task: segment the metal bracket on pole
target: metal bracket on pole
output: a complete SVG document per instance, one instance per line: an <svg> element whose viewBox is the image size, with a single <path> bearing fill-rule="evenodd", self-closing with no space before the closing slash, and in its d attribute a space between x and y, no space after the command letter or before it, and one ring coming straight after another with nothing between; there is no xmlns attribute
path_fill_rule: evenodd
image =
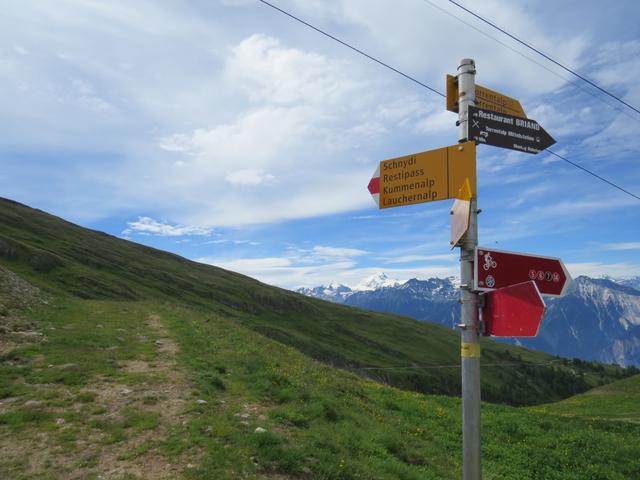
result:
<svg viewBox="0 0 640 480"><path fill-rule="evenodd" d="M475 105L475 62L471 59L462 59L458 68L458 88L459 96L458 100L459 108L459 117L458 121L459 131L459 142L465 142L468 138L468 105Z"/></svg>

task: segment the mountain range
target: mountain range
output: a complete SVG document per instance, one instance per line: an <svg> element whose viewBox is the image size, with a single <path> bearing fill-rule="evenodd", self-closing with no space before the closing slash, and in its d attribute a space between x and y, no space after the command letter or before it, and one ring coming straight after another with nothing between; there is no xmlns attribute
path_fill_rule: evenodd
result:
<svg viewBox="0 0 640 480"><path fill-rule="evenodd" d="M581 276L573 281L567 294L563 297L555 299L545 298L547 308L539 334L534 338L506 338L498 340L565 357L619 364L625 366L640 366L640 277L619 280L610 277L596 278ZM299 293L329 301L377 311L395 313L433 322L452 328L459 322L458 286L460 282L454 277L423 280L411 279L405 282L389 279L383 272L362 281L353 288L339 284L310 288L299 288Z"/></svg>

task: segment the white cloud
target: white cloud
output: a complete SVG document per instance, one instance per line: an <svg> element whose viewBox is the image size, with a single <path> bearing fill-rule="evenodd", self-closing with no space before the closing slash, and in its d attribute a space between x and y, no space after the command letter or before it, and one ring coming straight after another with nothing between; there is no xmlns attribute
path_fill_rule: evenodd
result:
<svg viewBox="0 0 640 480"><path fill-rule="evenodd" d="M346 285L355 286L365 278L382 271L391 277L400 279L442 277L454 276L458 274L459 266L457 252L439 255L413 255L411 259L407 254L403 259L400 254L393 258L397 262L389 261L394 251L388 251L386 255L372 258L371 252L357 248L319 245L308 248L288 247L281 255L265 257L245 258L230 258L223 255L197 258L197 261L239 272L266 283L287 288L296 288L302 286L310 286L327 285L332 282L338 282ZM431 246L424 244L404 248L405 254L416 249L423 251ZM412 263L419 263L400 268L390 265L394 263Z"/></svg>
<svg viewBox="0 0 640 480"><path fill-rule="evenodd" d="M637 201L621 195L615 194L598 198L590 194L583 194L577 189L567 193L564 185L546 180L547 189L534 187L523 190L522 195L509 199L510 217L516 216L517 223L504 216L507 210L501 212L500 217L492 218L490 223L479 223L480 236L487 245L491 242L500 242L500 244L518 239L538 239L546 244L546 235L551 231L556 238L565 238L569 236L579 243L585 237L584 230L612 213L608 212L635 206ZM525 204L529 208L522 208ZM550 251L551 256L556 254Z"/></svg>
<svg viewBox="0 0 640 480"><path fill-rule="evenodd" d="M367 254L368 252L363 250L350 248L340 248L324 246L315 246L312 250L313 254L322 257L348 257L359 256Z"/></svg>
<svg viewBox="0 0 640 480"><path fill-rule="evenodd" d="M434 261L453 261L457 260L457 252L452 252L448 254L424 255L401 255L389 258L380 258L386 264L409 263L415 262Z"/></svg>
<svg viewBox="0 0 640 480"><path fill-rule="evenodd" d="M603 247L607 250L617 251L636 250L640 250L640 242L621 242L619 243L613 243L607 244Z"/></svg>
<svg viewBox="0 0 640 480"><path fill-rule="evenodd" d="M445 111L442 99L348 50L292 23L269 9L243 0L226 0L203 8L197 3L185 8L142 0L134 5L120 1L98 4L70 0L59 5L25 0L6 6L15 22L3 22L3 32L12 41L1 52L0 100L6 145L54 153L57 158L46 166L33 161L33 171L48 172L47 167L66 174L73 181L52 183L45 172L40 184L13 187L43 201L40 205L55 205L58 214L102 218L114 212L155 211L185 225L242 225L330 215L372 205L365 187L377 161L406 153L438 147L456 139L455 115ZM460 57L476 57L479 83L521 99L527 111L549 126L574 134L571 124L592 129L597 115L587 107L569 110L551 100L529 108L531 96L552 91L565 83L423 2L408 2L397 8L378 0L338 0L334 2L290 0L281 4L441 91L445 73L453 73ZM484 13L564 62L574 67L588 48L584 37L546 28L523 3L484 1ZM484 183L491 171L504 173L489 180L504 185L536 181L517 170L523 156L497 155L493 164L483 152ZM615 56L615 45L597 53L604 59ZM631 44L624 53L629 59L636 50ZM445 4L446 9L462 17L462 12ZM68 151L80 153L66 161ZM466 35L450 35L461 28ZM253 10L229 12L235 7ZM634 92L628 85L613 84Z"/></svg>
<svg viewBox="0 0 640 480"><path fill-rule="evenodd" d="M217 240L213 240L200 243L200 245L216 245L228 243L230 241L227 239L215 239Z"/></svg>
<svg viewBox="0 0 640 480"><path fill-rule="evenodd" d="M274 257L239 259L232 260L207 257L195 260L204 263L241 273L257 279L266 283L292 289L304 286L309 287L323 285L336 282L355 287L362 279L383 271L389 276L404 281L410 278L420 278L443 277L454 276L458 274L457 262L450 264L445 263L425 266L420 268L408 268L404 269L394 268L366 267L357 267L353 260L341 260L311 265L300 264L287 257Z"/></svg>
<svg viewBox="0 0 640 480"><path fill-rule="evenodd" d="M333 23L333 29L350 27L360 33L360 45L367 45L367 51L389 61L393 60L393 65L431 85L443 85L445 72L454 73L459 59L469 57L475 58L478 68L478 82L496 90L509 85L508 94L519 98L547 92L563 85L565 81L474 30L460 22L455 16L483 31L488 30L486 25L447 2L434 2L442 9L436 8L425 1L403 3L401 8L389 8L389 2L365 0L340 0L332 2L293 0L286 7L307 18ZM481 3L482 14L555 58L561 59L563 63L575 68L588 46L587 35L571 36L561 29L549 31L523 4L493 0L486 0ZM415 45L432 46L426 58L424 48L414 48ZM515 42L505 39L504 42L522 50ZM443 13L441 9L452 14Z"/></svg>
<svg viewBox="0 0 640 480"><path fill-rule="evenodd" d="M430 114L430 115L420 121L416 125L416 130L424 133L443 132L451 132L454 127L457 117L446 110L440 109L441 110Z"/></svg>
<svg viewBox="0 0 640 480"><path fill-rule="evenodd" d="M253 0L221 0L222 4L226 6L238 7L251 6L255 6L255 1Z"/></svg>
<svg viewBox="0 0 640 480"><path fill-rule="evenodd" d="M553 163L561 162L562 161L558 156L541 152L542 160L542 165L547 165ZM569 151L565 148L554 148L554 152L561 156L565 157L569 156Z"/></svg>
<svg viewBox="0 0 640 480"><path fill-rule="evenodd" d="M638 125L637 121L630 121L629 115L633 115L627 111L619 113L614 119L598 132L585 138L582 142L582 147L587 151L591 157L600 157L609 160L621 160L630 155L636 155L640 147L640 141L637 134ZM635 97L635 104L640 106L640 93ZM636 115L636 120L640 117Z"/></svg>
<svg viewBox="0 0 640 480"><path fill-rule="evenodd" d="M388 124L398 122L399 114L390 115L384 101L370 102L371 98L379 93L374 90L352 95L361 73L355 68L346 74L344 61L329 59L316 53L285 47L276 39L262 35L253 35L231 50L225 76L233 80L231 88L248 96L251 102L233 121L206 127L199 127L188 133L180 132L160 137L158 146L175 158L152 172L146 197L157 191L166 197L167 192L176 192L186 207L171 214L191 224L239 225L317 216L352 210L370 204L366 186L375 160L362 157L361 143L369 150ZM406 116L421 115L423 103L415 103ZM223 191L225 202L219 201Z"/></svg>
<svg viewBox="0 0 640 480"><path fill-rule="evenodd" d="M234 240L234 242L233 243L237 245L244 245L257 246L262 244L259 242L248 240Z"/></svg>
<svg viewBox="0 0 640 480"><path fill-rule="evenodd" d="M244 40L234 48L227 65L227 76L244 90L250 99L256 102L264 102L282 105L295 105L301 102L315 104L333 104L342 99L358 85L348 73L348 64L342 61L330 60L322 55L293 48L284 48L278 39L260 34L255 34Z"/></svg>
<svg viewBox="0 0 640 480"><path fill-rule="evenodd" d="M573 278L576 278L577 276L584 275L597 278L605 275L617 278L628 278L637 276L640 269L640 265L629 263L613 263L585 262L583 263L570 263L566 265L567 268Z"/></svg>
<svg viewBox="0 0 640 480"><path fill-rule="evenodd" d="M560 219L565 218L573 218L574 220L578 217L585 215L592 215L598 211L624 207L635 206L638 202L625 196L611 196L598 199L574 200L576 201L567 200L548 204L542 207L535 207L530 210L529 215L529 220L540 220L550 218Z"/></svg>
<svg viewBox="0 0 640 480"><path fill-rule="evenodd" d="M248 166L255 167L265 166L277 159L277 154L285 151L298 143L300 138L308 132L308 126L312 121L313 112L303 106L287 108L266 106L261 108L242 113L235 122L218 125L209 129L199 128L188 134L174 134L160 139L159 146L164 150L187 153L191 156L184 159L186 163L199 168L210 174L230 173L238 167Z"/></svg>
<svg viewBox="0 0 640 480"><path fill-rule="evenodd" d="M258 170L252 169L242 169L230 173L225 177L226 181L235 186L248 185L246 186L255 185L259 185L263 183L268 182L274 179L274 175L266 174Z"/></svg>
<svg viewBox="0 0 640 480"><path fill-rule="evenodd" d="M525 188L518 192L517 198L514 199L510 206L512 207L519 207L524 204L530 204L537 200L544 199L547 195L551 187L547 184L540 184L530 188Z"/></svg>
<svg viewBox="0 0 640 480"><path fill-rule="evenodd" d="M638 56L640 56L640 40L632 40L623 42L613 41L607 42L599 47L594 58L592 60L592 67L595 71L594 76L594 80L601 85L605 87L618 87L627 88L636 86L640 77L640 66L637 61Z"/></svg>
<svg viewBox="0 0 640 480"><path fill-rule="evenodd" d="M400 261L392 263L407 263L414 260L423 262L417 266L408 266L404 268L390 267L391 262L386 262L391 256L377 257L372 265L370 257L371 253L362 249L343 247L317 245L309 248L288 247L282 255L276 256L248 258L234 258L211 256L198 258L197 261L217 266L247 275L267 283L287 288L295 288L301 286L316 286L337 281L346 285L355 286L364 278L383 271L392 277L400 279L442 277L456 275L459 268L457 256L453 254L413 256L415 259L395 257ZM414 247L424 252L426 245L418 245ZM412 251L410 247L404 251Z"/></svg>
<svg viewBox="0 0 640 480"><path fill-rule="evenodd" d="M553 137L558 141L572 135L579 135L584 136L596 134L601 129L603 120L609 118L612 112L608 112L603 116L600 112L600 108L595 109L590 101L586 105L584 99L577 98L573 95L569 101L551 98L557 104L545 103L539 103L527 112L528 117L534 119ZM556 149L557 145L550 147Z"/></svg>
<svg viewBox="0 0 640 480"><path fill-rule="evenodd" d="M128 228L121 233L128 235L135 233L142 235L173 236L210 236L213 229L193 226L173 225L165 222L161 222L149 217L139 217L137 221L128 222Z"/></svg>
<svg viewBox="0 0 640 480"><path fill-rule="evenodd" d="M23 47L19 45L14 45L13 48L13 50L17 53L21 55L29 55L29 51Z"/></svg>
<svg viewBox="0 0 640 480"><path fill-rule="evenodd" d="M276 257L256 258L252 258L229 260L224 260L216 261L210 258L203 257L195 260L199 262L210 264L239 273L254 272L259 272L277 270L291 266L291 261L286 258Z"/></svg>

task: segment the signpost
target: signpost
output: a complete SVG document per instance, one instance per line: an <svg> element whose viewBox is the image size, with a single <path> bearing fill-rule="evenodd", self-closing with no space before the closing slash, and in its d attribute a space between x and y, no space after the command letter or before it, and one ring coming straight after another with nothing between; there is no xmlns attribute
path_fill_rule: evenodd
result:
<svg viewBox="0 0 640 480"><path fill-rule="evenodd" d="M491 291L483 295L485 302L482 312L482 317L485 327L485 335L501 337L536 337L545 311L545 304L534 281L526 282Z"/></svg>
<svg viewBox="0 0 640 480"><path fill-rule="evenodd" d="M470 191L475 195L476 185L475 142L471 141L461 144L406 156L381 161L368 186L369 191L380 208L388 208L455 198L463 185L468 179Z"/></svg>
<svg viewBox="0 0 640 480"><path fill-rule="evenodd" d="M458 112L459 145L381 161L367 187L380 209L455 198L451 211L451 247L460 246L460 257L461 349L463 461L462 468L463 480L481 480L480 443L480 349L479 336L483 333L495 336L533 336L537 334L544 311L544 304L540 295L561 296L568 287L570 276L559 259L478 247L477 219L478 215L476 180L476 143L490 145L535 154L556 142L535 120L528 119L519 101L498 92L475 84L475 62L471 59L462 59L459 66L457 79L447 74L447 110ZM480 332L479 312L484 316L485 332ZM484 306L480 310L478 294L484 290Z"/></svg>
<svg viewBox="0 0 640 480"><path fill-rule="evenodd" d="M516 99L485 87L479 85L475 85L475 105L483 109L513 115L525 118L527 117L520 102ZM459 112L458 101L459 94L458 89L458 80L453 75L446 75L446 98L447 110L457 113Z"/></svg>
<svg viewBox="0 0 640 480"><path fill-rule="evenodd" d="M534 281L541 294L546 296L557 297L562 296L566 291L571 281L571 277L560 259L556 258L477 247L476 252L475 272L474 277L475 281L474 288L478 291L485 291L502 288L528 281Z"/></svg>
<svg viewBox="0 0 640 480"><path fill-rule="evenodd" d="M519 151L527 153L536 154L557 142L534 120L519 117L470 106L469 111L470 119L468 137L480 143Z"/></svg>

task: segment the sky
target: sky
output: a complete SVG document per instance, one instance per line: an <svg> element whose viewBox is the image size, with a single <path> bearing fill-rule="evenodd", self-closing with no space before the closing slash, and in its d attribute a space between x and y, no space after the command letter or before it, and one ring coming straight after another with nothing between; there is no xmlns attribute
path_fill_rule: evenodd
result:
<svg viewBox="0 0 640 480"><path fill-rule="evenodd" d="M400 280L458 275L458 251L449 249L449 212L452 200L379 210L365 187L381 160L457 144L456 114L445 110L445 99L255 0L113 1L61 0L54 2L0 0L0 195L46 211L83 226L245 274L285 289L341 282L350 286L379 271ZM461 58L476 60L476 83L519 99L529 117L535 119L558 141L552 150L640 196L640 116L445 0L273 0L274 4L443 93L446 74L454 74ZM640 201L544 152L533 155L480 144L477 155L480 246L560 257L572 275L627 277L640 275ZM640 107L640 4L634 0L601 1L461 0L461 3L636 107Z"/></svg>

